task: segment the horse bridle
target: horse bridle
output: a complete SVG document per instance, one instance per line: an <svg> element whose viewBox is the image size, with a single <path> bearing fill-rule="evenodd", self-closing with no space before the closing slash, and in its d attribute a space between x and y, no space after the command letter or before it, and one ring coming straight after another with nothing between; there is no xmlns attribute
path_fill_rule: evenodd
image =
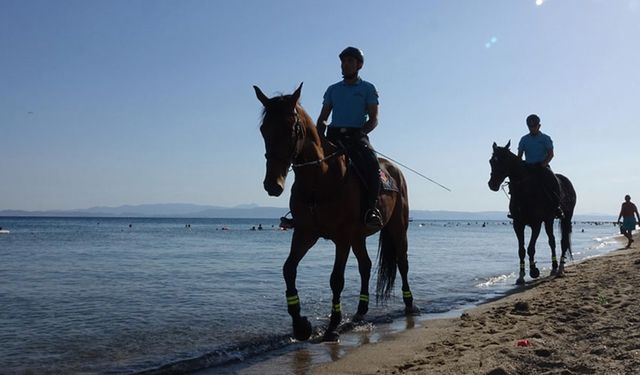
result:
<svg viewBox="0 0 640 375"><path fill-rule="evenodd" d="M515 187L519 186L523 184L530 179L528 178L530 177L525 177L515 178L512 176L510 176L509 171L507 171L504 178L502 179L504 183L501 183L501 187L503 191L508 198L510 199L509 194L503 189L507 186L509 187L509 191L511 191L511 187ZM494 173L493 168L493 164L492 166L492 170L490 174L492 179L493 179ZM498 159L494 154L491 161L496 160ZM509 180L510 181L504 181L508 176ZM508 168L506 169L510 169L512 168Z"/></svg>
<svg viewBox="0 0 640 375"><path fill-rule="evenodd" d="M293 114L295 117L295 122L292 128L291 137L291 142L293 145L293 149L288 159L286 160L269 152L269 149L265 154L265 158L267 161L272 160L277 160L287 162L285 163L289 165L293 164L293 162L299 155L301 153L304 141L304 133L301 125L299 116L295 108Z"/></svg>
<svg viewBox="0 0 640 375"><path fill-rule="evenodd" d="M301 154L304 143L304 138L305 134L302 126L300 123L300 118L297 111L294 109L295 122L293 128L291 139L292 143L295 142L292 152L288 160L284 161L293 168L296 168L308 166L317 165L337 155L342 154L345 150L339 149L331 154L320 159L312 161L300 163L294 163L294 161ZM282 161L283 159L268 152L264 154L267 160L278 160Z"/></svg>

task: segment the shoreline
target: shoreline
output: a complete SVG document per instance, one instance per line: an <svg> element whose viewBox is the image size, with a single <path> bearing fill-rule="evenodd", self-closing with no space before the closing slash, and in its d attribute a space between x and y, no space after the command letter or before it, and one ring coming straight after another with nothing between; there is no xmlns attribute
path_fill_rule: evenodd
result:
<svg viewBox="0 0 640 375"><path fill-rule="evenodd" d="M351 349L340 359L313 367L310 372L316 374L469 374L496 375L535 374L628 374L640 370L640 253L639 236L636 232L631 249L618 248L602 256L586 259L574 264L569 263L564 278L543 277L503 297L466 310L458 317L420 321L420 327L387 336L378 342L365 344Z"/></svg>

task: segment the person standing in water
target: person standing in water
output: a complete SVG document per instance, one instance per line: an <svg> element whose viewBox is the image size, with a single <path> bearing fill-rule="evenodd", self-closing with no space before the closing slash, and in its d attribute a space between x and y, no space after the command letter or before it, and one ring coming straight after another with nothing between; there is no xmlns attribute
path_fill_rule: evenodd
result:
<svg viewBox="0 0 640 375"><path fill-rule="evenodd" d="M629 248L634 241L632 237L632 231L635 230L636 224L638 222L640 222L640 216L637 208L635 204L631 202L631 198L630 195L625 195L625 202L623 202L621 208L617 221L621 226L621 231L624 236L627 237L628 241L626 248ZM621 223L620 221L622 217L623 221Z"/></svg>

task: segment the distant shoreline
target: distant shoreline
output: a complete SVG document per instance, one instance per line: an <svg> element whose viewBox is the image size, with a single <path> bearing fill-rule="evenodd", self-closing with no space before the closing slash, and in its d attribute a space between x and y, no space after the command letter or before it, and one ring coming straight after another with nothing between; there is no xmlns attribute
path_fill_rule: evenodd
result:
<svg viewBox="0 0 640 375"><path fill-rule="evenodd" d="M199 220L279 220L279 217L243 217L225 217L221 216L217 217L176 216L159 216L125 215L121 216L111 215L40 215L6 215L0 214L0 219L82 219L156 219L160 220L164 219ZM484 221L489 222L511 222L508 218L468 218L463 217L457 218L422 218L411 218L410 221L422 222L422 221L445 222L480 222ZM616 224L616 221L610 217L596 217L588 215L578 215L571 221L578 222L609 224Z"/></svg>
<svg viewBox="0 0 640 375"><path fill-rule="evenodd" d="M111 218L173 218L196 219L214 219L218 218L239 219L277 219L288 214L289 209L284 207L265 207L254 205L244 205L233 207L206 206L186 204L151 204L145 205L110 207L96 207L84 209L62 210L43 210L39 211L19 210L0 210L0 217L24 217ZM423 210L410 210L410 218L414 220L468 220L472 221L489 220L499 220L508 221L507 211L481 211L477 212L465 211ZM573 221L612 221L616 220L616 215L603 213L590 213L574 215Z"/></svg>

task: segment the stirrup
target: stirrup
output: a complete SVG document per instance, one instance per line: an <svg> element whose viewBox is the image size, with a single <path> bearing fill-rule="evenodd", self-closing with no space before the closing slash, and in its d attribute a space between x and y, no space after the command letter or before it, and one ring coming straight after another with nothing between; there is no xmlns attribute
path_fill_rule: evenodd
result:
<svg viewBox="0 0 640 375"><path fill-rule="evenodd" d="M294 220L293 218L289 218L285 217L290 213L288 212L285 216L281 217L280 218L280 223L279 227L283 229L290 229L294 228Z"/></svg>
<svg viewBox="0 0 640 375"><path fill-rule="evenodd" d="M368 210L365 214L365 223L368 227L380 229L383 225L381 215L378 209L377 208L373 208Z"/></svg>

